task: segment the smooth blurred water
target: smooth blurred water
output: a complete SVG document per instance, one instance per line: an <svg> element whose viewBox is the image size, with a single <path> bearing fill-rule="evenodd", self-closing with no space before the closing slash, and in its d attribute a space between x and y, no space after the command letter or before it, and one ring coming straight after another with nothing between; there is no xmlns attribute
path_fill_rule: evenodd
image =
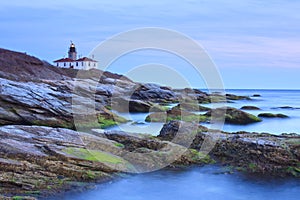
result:
<svg viewBox="0 0 300 200"><path fill-rule="evenodd" d="M223 170L217 166L206 166L201 168L197 167L178 170L166 170L145 174L135 175L108 183L98 185L95 189L80 193L71 193L53 198L53 200L110 200L165 200L169 199L190 200L248 200L295 200L299 199L300 185L300 181L295 179L278 179L246 177L237 173L231 174L217 173Z"/></svg>

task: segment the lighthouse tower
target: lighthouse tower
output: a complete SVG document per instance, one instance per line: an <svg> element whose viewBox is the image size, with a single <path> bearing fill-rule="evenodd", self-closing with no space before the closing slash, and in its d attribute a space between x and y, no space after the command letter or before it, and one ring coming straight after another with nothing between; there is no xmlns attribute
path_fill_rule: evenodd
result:
<svg viewBox="0 0 300 200"><path fill-rule="evenodd" d="M78 59L77 58L77 54L75 46L73 42L71 40L71 44L68 52L68 58L74 60Z"/></svg>

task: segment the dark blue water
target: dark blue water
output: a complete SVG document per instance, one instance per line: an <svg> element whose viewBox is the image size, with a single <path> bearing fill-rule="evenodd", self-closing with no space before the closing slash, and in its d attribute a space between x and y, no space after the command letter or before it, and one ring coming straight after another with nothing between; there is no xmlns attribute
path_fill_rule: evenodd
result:
<svg viewBox="0 0 300 200"><path fill-rule="evenodd" d="M273 200L295 200L299 199L300 185L300 181L293 179L277 179L251 178L238 174L230 174L218 173L222 171L221 167L210 166L199 168L192 168L181 170L167 170L151 173L131 176L109 183L98 185L95 189L81 193L74 193L54 198L53 200L60 199L71 200L165 200L169 199L198 200Z"/></svg>

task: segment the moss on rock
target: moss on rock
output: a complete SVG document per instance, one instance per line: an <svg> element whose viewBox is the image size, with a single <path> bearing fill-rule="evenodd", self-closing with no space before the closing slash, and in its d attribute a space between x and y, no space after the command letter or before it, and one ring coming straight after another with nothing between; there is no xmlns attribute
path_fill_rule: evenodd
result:
<svg viewBox="0 0 300 200"><path fill-rule="evenodd" d="M94 150L90 150L83 148L77 148L69 147L62 150L62 151L68 154L84 160L100 162L107 163L113 163L115 164L124 162L125 161L121 158L105 152Z"/></svg>

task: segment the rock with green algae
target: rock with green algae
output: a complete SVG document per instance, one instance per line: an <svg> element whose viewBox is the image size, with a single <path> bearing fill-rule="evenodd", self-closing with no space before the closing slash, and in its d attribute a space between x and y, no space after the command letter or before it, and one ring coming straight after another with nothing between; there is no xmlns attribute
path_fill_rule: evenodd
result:
<svg viewBox="0 0 300 200"><path fill-rule="evenodd" d="M257 116L261 117L270 118L288 118L288 116L280 113L279 114L269 113L261 113Z"/></svg>
<svg viewBox="0 0 300 200"><path fill-rule="evenodd" d="M288 176L300 177L300 135L290 134L292 135L280 135L282 136L268 134L252 133L244 132L230 133L214 130L205 129L200 126L197 129L189 123L181 121L172 121L164 125L158 137L163 140L175 142L178 133L181 138L192 138L192 143L189 147L200 151L203 146L210 150L209 155L214 158L217 162L228 165L247 173L256 173L281 177Z"/></svg>
<svg viewBox="0 0 300 200"><path fill-rule="evenodd" d="M165 112L154 112L150 114L146 117L145 121L150 122L168 122L174 120L180 120L188 122L202 122L207 121L207 117L203 115L197 114L194 113L186 110L187 108L188 107L178 105L170 109ZM191 108L191 106L192 105L188 104L189 108ZM198 110L200 108L198 104L197 106Z"/></svg>
<svg viewBox="0 0 300 200"><path fill-rule="evenodd" d="M225 120L225 123L233 124L237 124L244 125L259 122L263 121L260 118L253 115L249 113L239 110L235 108L229 107L220 107L222 108L211 109L213 110L209 111L204 115L208 117L214 116L212 117L216 120Z"/></svg>
<svg viewBox="0 0 300 200"><path fill-rule="evenodd" d="M242 106L241 109L244 110L260 110L260 108L255 106Z"/></svg>

